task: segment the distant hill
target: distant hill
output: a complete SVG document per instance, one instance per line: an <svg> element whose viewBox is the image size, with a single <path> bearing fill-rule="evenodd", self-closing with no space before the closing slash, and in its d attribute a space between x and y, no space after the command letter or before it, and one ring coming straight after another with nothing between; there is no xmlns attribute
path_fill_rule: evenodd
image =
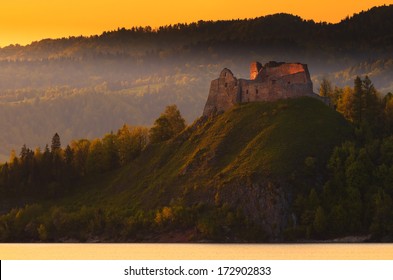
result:
<svg viewBox="0 0 393 280"><path fill-rule="evenodd" d="M301 194L307 194L313 189L320 189L326 175L326 165L334 146L352 138L352 128L338 113L318 100L306 97L275 102L242 104L214 118L201 118L172 140L148 146L137 159L127 166L103 176L90 177L80 183L64 197L44 202L36 201L37 205L27 207L18 214L21 218L22 228L28 224L41 225L46 234L38 237L36 232L23 231L13 240L37 238L51 241L68 240L86 241L96 238L102 241L170 241L173 234L180 236L182 241L199 241L203 239L221 241L262 241L285 240L284 232L294 220L301 218L294 216L294 198ZM7 217L0 217L0 237L7 241L4 228L1 232L2 221L13 219L12 211ZM112 228L116 222L116 233Z"/></svg>
<svg viewBox="0 0 393 280"><path fill-rule="evenodd" d="M126 123L132 125L151 125L163 107L176 102L187 121L191 122L201 115L208 92L209 84L224 67L229 67L237 77L248 77L248 66L251 61L271 61L301 62L308 64L316 93L323 78L328 77L335 86L352 85L356 75L369 75L375 86L384 94L393 90L391 75L393 68L392 60L393 40L393 5L373 8L347 18L336 24L318 23L287 14L277 14L251 19L223 21L201 21L193 23L164 26L154 30L148 27L121 28L90 37L74 37L58 39L45 39L26 46L11 45L0 49L0 130L4 132L0 136L0 161L6 161L12 148L18 153L23 144L33 147L41 146L57 131L65 143L77 138L95 138Z"/></svg>
<svg viewBox="0 0 393 280"><path fill-rule="evenodd" d="M200 50L204 51L206 46L211 47L229 47L228 52L251 47L258 49L269 49L274 46L294 50L316 50L317 46L326 52L337 51L341 53L357 51L385 50L391 50L393 46L393 5L372 8L349 17L336 24L332 24L324 22L317 23L311 20L306 21L297 16L282 13L260 17L253 19L244 19L220 21L200 21L188 24L179 24L164 26L154 29L147 27L136 27L129 29L123 28L88 37L74 37L58 39L47 39L32 43L25 47L12 45L1 49L0 54L0 59L24 59L33 60L50 59L66 57L71 58L87 58L97 56L107 57L116 56L155 56L160 51L166 52L165 56L184 55L190 50ZM168 50L175 50L180 52L175 53Z"/></svg>

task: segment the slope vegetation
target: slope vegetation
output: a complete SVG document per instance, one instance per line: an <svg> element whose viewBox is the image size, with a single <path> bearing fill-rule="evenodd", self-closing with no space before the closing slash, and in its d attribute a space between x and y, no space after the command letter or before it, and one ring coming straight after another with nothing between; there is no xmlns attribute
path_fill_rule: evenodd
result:
<svg viewBox="0 0 393 280"><path fill-rule="evenodd" d="M351 85L356 76L368 75L383 95L393 91L393 85L391 81L393 39L393 5L377 7L362 12L335 24L318 23L287 14L277 14L251 19L220 21L200 21L188 24L177 24L154 29L147 27L123 28L89 37L73 37L58 39L47 39L24 46L13 45L0 48L0 135L0 162L7 161L12 149L18 151L23 144L33 148L41 145L57 131L65 144L76 138L95 138L125 123L133 125L151 125L162 108L168 104L177 104L189 122L200 116L208 93L210 81L216 77L224 67L230 68L239 77L247 77L250 61L267 62L271 60L308 63L316 93L323 78L328 78L333 84L341 87Z"/></svg>
<svg viewBox="0 0 393 280"><path fill-rule="evenodd" d="M87 178L64 197L28 206L18 210L14 210L0 217L0 239L7 241L13 240L74 241L198 241L203 240L228 241L251 241L284 240L284 231L294 221L293 200L299 194L308 194L312 188L321 188L325 177L327 161L335 146L352 137L351 128L341 115L318 100L308 97L281 101L242 104L220 115L208 118L200 118L175 138L161 143L149 145L138 158L123 168L101 175Z"/></svg>
<svg viewBox="0 0 393 280"><path fill-rule="evenodd" d="M103 200L94 202L120 206L137 211L158 211L165 208L173 209L179 206L185 209L199 209L201 204L215 209L223 207L238 218L246 219L248 223L262 230L270 240L280 238L292 215L291 208L293 197L300 193L308 193L311 188L318 188L325 175L326 164L334 146L351 137L351 128L340 115L320 101L308 97L274 102L242 104L221 115L208 119L199 119L176 138L160 144L151 145L138 159L120 173L106 188L108 196ZM206 218L218 223L214 216L216 212L206 211ZM196 210L199 217L204 215Z"/></svg>

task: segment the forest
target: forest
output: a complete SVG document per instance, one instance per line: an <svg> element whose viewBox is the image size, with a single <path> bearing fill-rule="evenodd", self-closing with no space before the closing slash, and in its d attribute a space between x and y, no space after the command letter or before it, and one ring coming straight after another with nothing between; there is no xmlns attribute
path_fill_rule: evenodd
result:
<svg viewBox="0 0 393 280"><path fill-rule="evenodd" d="M33 150L23 145L18 155L12 150L10 161L1 166L1 188L3 195L8 196L39 198L47 196L47 198L60 197L73 185L84 176L92 176L110 171L126 165L134 159L145 149L147 145L165 141L173 137L185 128L185 122L176 105L168 106L164 113L155 121L155 125L150 130L145 127L132 127L124 124L116 133L111 132L103 137L92 140L84 139L73 140L62 150L60 136L56 132L52 138L50 146L46 145L42 152L39 147Z"/></svg>
<svg viewBox="0 0 393 280"><path fill-rule="evenodd" d="M49 145L42 151L38 148L33 150L23 144L19 153L12 152L10 161L0 166L0 189L3 207L0 219L0 240L4 242L25 241L80 241L84 242L127 241L157 241L168 232L177 231L185 234L196 231L186 241L206 240L224 242L265 242L270 240L265 232L253 222L248 220L242 211L234 209L228 204L212 206L203 202L190 204L164 187L161 181L152 181L161 191L156 199L164 201L166 196L172 201L169 205L160 207L152 202L141 204L137 198L127 202L112 198L113 184L121 184L121 174L128 172L141 157L147 169L151 163L155 171L162 164L170 166L170 158L163 156L166 162L161 162L155 155L169 143L186 143L195 141L189 134L199 126L214 123L215 119L200 118L188 127L176 105L171 105L157 118L151 128L123 125L118 131L93 140L84 139L74 140L63 148L58 132L54 134ZM332 87L330 80L324 79L319 90L320 95L330 97L332 103L329 111L335 110L345 118L351 132L345 141L331 149L325 163L318 162L319 155L315 154L304 159L304 167L291 175L290 182L294 197L290 207L297 219L289 222L280 234L278 240L286 242L329 240L345 236L365 236L367 241L391 241L393 234L393 93L383 97L379 94L369 77L356 77L352 87ZM132 189L139 184L151 180L139 175L132 181L126 180ZM104 194L86 206L80 196L90 200L92 192ZM110 185L110 191L98 188L99 180L103 180L105 185ZM208 190L196 189L198 197ZM319 134L325 135L324 128L320 128ZM138 194L143 197L146 190L142 190ZM168 153L177 153L171 147ZM202 172L199 177L203 185ZM150 159L148 163L142 158Z"/></svg>
<svg viewBox="0 0 393 280"><path fill-rule="evenodd" d="M393 5L376 7L344 19L336 24L308 21L294 15L278 14L258 18L170 25L154 29L146 27L121 28L94 36L42 40L26 46L12 45L0 49L0 231L0 242L276 242L304 242L335 241L352 235L368 242L391 242L393 238L393 57ZM270 60L307 63L316 92L331 99L330 108L315 100L300 99L257 104L241 104L229 112L208 118L200 116L208 94L209 84L227 66L239 77L248 78L249 63L256 60L263 62ZM252 203L254 197L263 197L268 206L277 202L277 207L255 210ZM272 223L268 227L261 216ZM239 196L248 203L238 203Z"/></svg>
<svg viewBox="0 0 393 280"><path fill-rule="evenodd" d="M361 234L372 236L373 240L384 241L391 241L393 231L392 176L393 172L392 157L393 146L392 113L393 100L391 92L381 98L368 76L364 78L356 77L353 87L333 88L328 80L323 80L320 89L320 95L329 96L335 108L353 125L353 139L335 147L326 166L327 172L327 179L320 188L312 188L297 196L294 202L294 208L299 218L300 227L294 227L288 230L289 238L310 238L324 239L334 236L355 236Z"/></svg>
<svg viewBox="0 0 393 280"><path fill-rule="evenodd" d="M383 95L393 91L391 78L393 63L391 55L393 40L392 6L381 6L353 15L336 24L308 21L290 14L278 14L256 18L225 21L202 21L186 24L181 23L158 28L142 27L121 28L90 37L75 37L41 40L26 46L13 45L0 48L0 128L3 132L0 136L0 163L8 160L12 149L17 150L24 144L34 148L41 147L57 131L66 143L79 138L96 138L127 123L135 125L150 126L164 106L176 103L187 121L191 122L200 116L208 94L209 84L225 66L230 69L239 77L248 78L249 63L256 60L264 63L271 60L308 63L316 92L323 78L327 78L335 85L343 87L351 84L357 75L368 75Z"/></svg>

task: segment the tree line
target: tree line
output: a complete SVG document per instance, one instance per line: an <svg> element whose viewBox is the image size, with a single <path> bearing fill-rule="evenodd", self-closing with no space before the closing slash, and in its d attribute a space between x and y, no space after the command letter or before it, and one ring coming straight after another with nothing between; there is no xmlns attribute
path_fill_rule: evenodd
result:
<svg viewBox="0 0 393 280"><path fill-rule="evenodd" d="M375 240L393 241L393 131L392 126L393 116L392 111L393 101L391 92L382 98L377 91L367 76L363 78L357 76L354 81L354 86L345 88L333 87L329 80L323 79L320 88L320 95L330 97L333 106L352 124L354 132L353 139L347 141L334 149L326 167L327 176L323 183L316 184L299 195L294 199L293 210L297 218L288 228L286 233L289 240L296 239L326 239L343 236L358 235L370 235Z"/></svg>
<svg viewBox="0 0 393 280"><path fill-rule="evenodd" d="M218 46L229 43L230 48L245 44L257 46L268 46L273 47L286 42L285 49L308 48L322 48L327 51L331 48L345 52L351 52L355 50L381 48L388 48L392 46L391 32L393 25L391 17L393 5L376 7L349 17L336 24L321 22L317 23L311 20L304 20L300 17L288 14L278 14L265 16L252 19L245 19L213 21L201 21L190 23L181 23L159 27L155 29L148 26L144 27L120 28L97 35L88 37L72 37L53 40L48 39L32 43L26 47L16 46L10 46L0 49L0 58L14 57L21 54L21 58L37 58L54 57L65 54L80 57L87 53L130 54L136 54L142 50L150 51L159 48L163 49L175 47L179 51L187 51L187 47Z"/></svg>
<svg viewBox="0 0 393 280"><path fill-rule="evenodd" d="M82 178L110 171L126 165L138 156L146 147L172 138L185 128L185 122L175 104L168 107L155 122L151 129L144 127L132 127L124 124L116 133L110 133L101 138L92 140L84 139L74 140L63 149L59 134L55 133L51 141L51 145L46 145L43 151L39 148L33 150L23 145L18 155L12 150L9 162L0 165L0 191L7 196L21 196L26 195L38 197L44 196L51 198L64 194L68 189Z"/></svg>
<svg viewBox="0 0 393 280"><path fill-rule="evenodd" d="M284 240L319 240L351 235L371 235L376 240L393 241L393 138L392 121L393 95L380 96L368 77L356 77L353 87L333 87L326 78L321 84L320 94L330 97L333 106L352 124L354 137L334 148L321 178L315 178L313 170L316 166L310 158L306 158L304 163L309 172L308 176L293 182L296 196L293 198L292 209L295 218L290 221L284 233ZM131 162L150 146L171 139L177 135L186 127L185 122L176 106L168 106L156 121L152 128L132 127L125 125L116 132L108 134L100 139L90 140L82 139L72 142L63 149L58 134L54 135L51 142L42 152L39 148L34 151L23 145L19 154L13 153L9 161L0 167L0 190L6 196L16 196L31 195L39 198L46 197L52 198L67 192L68 188L83 178L107 172L126 165ZM195 220L199 210L180 204L167 209L162 209L155 213L134 213L129 218L143 228L153 229L152 225L169 226L174 229L182 225L187 227L196 224L200 232L205 232L207 238L220 237L219 227L211 223ZM91 234L96 232L95 227L109 232L116 221L110 211L94 208L85 208L80 211L68 212L52 209L51 215L60 215L75 227L79 218L89 227L89 218L94 220L94 228L89 229ZM56 234L61 234L66 225L47 221L41 224L37 224L32 232L42 240L52 239L56 240ZM215 222L235 227L243 217L241 213L236 214L236 219L231 218L234 214L228 210L224 210L224 220ZM8 225L17 221L17 210L2 217ZM22 211L30 214L42 206L26 207ZM74 231L76 236L85 230L85 226L78 226ZM129 221L124 217L119 218L126 228ZM247 225L253 232L257 229L251 225ZM26 234L27 223L21 235ZM51 233L50 227L59 228ZM139 231L132 225L132 232ZM4 228L1 232L13 232ZM307 186L297 189L305 182ZM214 213L218 209L209 209Z"/></svg>

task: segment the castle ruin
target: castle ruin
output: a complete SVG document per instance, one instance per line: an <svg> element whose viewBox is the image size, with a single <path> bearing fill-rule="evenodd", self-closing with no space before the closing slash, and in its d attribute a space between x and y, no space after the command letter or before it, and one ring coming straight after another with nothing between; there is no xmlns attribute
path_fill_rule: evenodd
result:
<svg viewBox="0 0 393 280"><path fill-rule="evenodd" d="M209 94L204 110L203 115L206 116L225 111L239 103L262 101L275 101L281 99L294 98L304 96L314 97L324 101L321 97L313 92L313 87L309 72L306 64L296 63L288 63L271 61L262 66L260 62L253 62L250 67L250 80L244 79L237 79L229 69L223 69L218 79L213 80L211 83Z"/></svg>

